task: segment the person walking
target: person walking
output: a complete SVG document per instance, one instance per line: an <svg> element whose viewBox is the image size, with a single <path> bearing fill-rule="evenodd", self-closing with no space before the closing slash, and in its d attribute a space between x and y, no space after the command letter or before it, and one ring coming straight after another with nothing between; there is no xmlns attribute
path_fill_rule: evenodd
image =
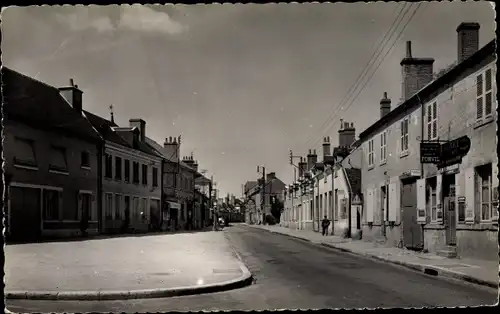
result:
<svg viewBox="0 0 500 314"><path fill-rule="evenodd" d="M322 235L324 236L328 235L328 228L330 224L330 222L327 218L327 216L324 216L324 219L322 221Z"/></svg>

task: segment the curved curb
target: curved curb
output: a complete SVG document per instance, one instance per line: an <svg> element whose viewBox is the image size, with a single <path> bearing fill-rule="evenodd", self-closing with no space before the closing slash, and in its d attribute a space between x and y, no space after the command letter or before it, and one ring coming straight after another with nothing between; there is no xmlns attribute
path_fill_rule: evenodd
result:
<svg viewBox="0 0 500 314"><path fill-rule="evenodd" d="M239 278L219 283L195 286L190 286L175 288L165 288L123 291L73 291L57 292L35 291L5 291L5 299L51 300L86 301L109 300L123 300L134 299L161 298L209 293L220 292L244 287L252 284L253 280L252 275L246 267L239 261L241 270L243 274Z"/></svg>
<svg viewBox="0 0 500 314"><path fill-rule="evenodd" d="M492 281L488 281L472 277L466 274L461 273L448 270L438 266L421 264L407 262L395 260L390 259L366 253L356 252L352 250L344 248L336 247L334 245L327 243L321 243L322 246L363 257L397 265L402 266L406 268L432 276L449 278L464 281L470 283L488 287L498 289L499 284Z"/></svg>

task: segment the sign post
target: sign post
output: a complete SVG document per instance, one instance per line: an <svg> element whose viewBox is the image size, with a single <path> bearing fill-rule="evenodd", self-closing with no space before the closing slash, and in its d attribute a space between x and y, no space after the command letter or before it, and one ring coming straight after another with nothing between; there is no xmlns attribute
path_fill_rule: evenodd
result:
<svg viewBox="0 0 500 314"><path fill-rule="evenodd" d="M460 164L464 156L469 152L471 144L470 138L467 136L463 136L454 140L445 142L442 145L439 141L433 142L435 141L421 142L420 145L420 160L422 164L435 164L439 168L444 168L456 164Z"/></svg>

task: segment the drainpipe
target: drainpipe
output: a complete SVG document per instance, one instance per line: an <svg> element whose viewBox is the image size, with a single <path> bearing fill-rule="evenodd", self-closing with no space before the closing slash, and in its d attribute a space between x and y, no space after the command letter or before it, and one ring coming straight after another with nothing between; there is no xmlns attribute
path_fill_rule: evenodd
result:
<svg viewBox="0 0 500 314"><path fill-rule="evenodd" d="M335 212L334 207L335 203L334 196L334 189L335 171L335 162L332 166L331 164L332 173L331 177L332 181L331 197L329 194L328 196L330 197L331 215L331 219L332 219L331 223L332 227L331 235L334 235L334 229L335 231L334 223L335 219L334 214Z"/></svg>
<svg viewBox="0 0 500 314"><path fill-rule="evenodd" d="M352 226L351 218L352 212L351 207L353 194L352 192L352 188L351 184L348 179L347 173L344 167L342 167L342 170L347 183L348 183L349 194L348 203L347 201L348 211L348 227L347 238L351 238L351 232Z"/></svg>
<svg viewBox="0 0 500 314"><path fill-rule="evenodd" d="M421 141L425 140L424 139L424 129L425 109L421 100L417 92L417 98L421 107ZM424 231L425 233L424 224L421 224L421 238L422 248L423 250L425 246L424 239L425 241ZM424 165L422 162L420 165L421 170L421 174L420 178L425 178L424 173Z"/></svg>
<svg viewBox="0 0 500 314"><path fill-rule="evenodd" d="M320 200L319 181L319 176L316 176L317 189L318 201L316 206L318 210L317 220L318 224L318 232L320 232L320 211L319 213L320 207Z"/></svg>

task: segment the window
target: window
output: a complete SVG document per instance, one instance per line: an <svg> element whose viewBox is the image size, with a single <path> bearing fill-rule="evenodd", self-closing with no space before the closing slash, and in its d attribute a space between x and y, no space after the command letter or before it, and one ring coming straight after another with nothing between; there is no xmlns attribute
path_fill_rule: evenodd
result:
<svg viewBox="0 0 500 314"><path fill-rule="evenodd" d="M347 205L347 199L345 198L344 197L341 201L341 206L340 219L344 219L348 217L346 217Z"/></svg>
<svg viewBox="0 0 500 314"><path fill-rule="evenodd" d="M381 144L380 149L380 155L381 163L385 163L386 162L387 152L387 133L385 130L382 134L381 132L380 140Z"/></svg>
<svg viewBox="0 0 500 314"><path fill-rule="evenodd" d="M84 167L89 168L90 166L90 153L86 151L82 151L81 154L81 167Z"/></svg>
<svg viewBox="0 0 500 314"><path fill-rule="evenodd" d="M60 209L61 193L60 191L43 189L43 216L44 220L59 220L60 215L59 210Z"/></svg>
<svg viewBox="0 0 500 314"><path fill-rule="evenodd" d="M126 195L125 197L124 195L124 219L130 219L130 196Z"/></svg>
<svg viewBox="0 0 500 314"><path fill-rule="evenodd" d="M408 128L409 124L409 120L410 119L406 118L401 121L401 152L407 152L408 150L408 145L409 135Z"/></svg>
<svg viewBox="0 0 500 314"><path fill-rule="evenodd" d="M437 195L436 191L437 181L436 177L432 178L428 179L427 186L426 191L427 189L426 198L427 209L429 213L430 211L431 221L437 221Z"/></svg>
<svg viewBox="0 0 500 314"><path fill-rule="evenodd" d="M478 204L480 207L481 216L481 220L486 221L492 220L492 219L497 217L497 209L493 202L492 174L492 164L488 164L476 168L477 179L476 190L476 195L478 199Z"/></svg>
<svg viewBox="0 0 500 314"><path fill-rule="evenodd" d="M143 164L142 167L142 183L143 185L147 185L148 168L147 165Z"/></svg>
<svg viewBox="0 0 500 314"><path fill-rule="evenodd" d="M128 160L124 160L124 178L125 182L130 182L130 161Z"/></svg>
<svg viewBox="0 0 500 314"><path fill-rule="evenodd" d="M158 168L153 168L152 173L152 183L153 187L158 187Z"/></svg>
<svg viewBox="0 0 500 314"><path fill-rule="evenodd" d="M476 76L476 87L477 91L476 96L476 119L479 120L491 116L492 112L492 101L493 94L492 90L493 86L492 81L492 69L489 69L482 73Z"/></svg>
<svg viewBox="0 0 500 314"><path fill-rule="evenodd" d="M117 180L121 180L122 176L122 159L123 158L115 156L115 179Z"/></svg>
<svg viewBox="0 0 500 314"><path fill-rule="evenodd" d="M109 193L105 193L105 216L106 220L111 220L113 217L113 202L112 204L113 198L113 194Z"/></svg>
<svg viewBox="0 0 500 314"><path fill-rule="evenodd" d="M372 138L368 143L368 167L373 166L374 162L374 142Z"/></svg>
<svg viewBox="0 0 500 314"><path fill-rule="evenodd" d="M142 198L141 214L141 221L145 222L147 219L146 210L147 212L147 200L146 198Z"/></svg>
<svg viewBox="0 0 500 314"><path fill-rule="evenodd" d="M438 138L437 129L437 102L428 105L427 108L427 136L428 140L435 140Z"/></svg>
<svg viewBox="0 0 500 314"><path fill-rule="evenodd" d="M122 199L121 195L117 194L115 194L115 219L119 220L120 218L121 220L121 199Z"/></svg>
<svg viewBox="0 0 500 314"><path fill-rule="evenodd" d="M133 162L133 183L138 184L139 182L139 163L137 162Z"/></svg>
<svg viewBox="0 0 500 314"><path fill-rule="evenodd" d="M37 163L36 158L34 146L34 141L32 140L17 138L16 136L15 141L15 151L14 164L19 165L29 166L36 167Z"/></svg>
<svg viewBox="0 0 500 314"><path fill-rule="evenodd" d="M82 218L86 216L87 220L89 221L96 220L92 212L92 194L86 193L82 193L80 194L81 202L81 212Z"/></svg>
<svg viewBox="0 0 500 314"><path fill-rule="evenodd" d="M49 166L49 170L53 170L57 171L66 172L68 171L67 165L66 150L64 147L52 146L51 151L51 157Z"/></svg>
<svg viewBox="0 0 500 314"><path fill-rule="evenodd" d="M112 177L112 156L108 154L105 153L104 156L105 176L105 178L111 179Z"/></svg>
<svg viewBox="0 0 500 314"><path fill-rule="evenodd" d="M138 221L140 216L140 204L139 199L138 197L134 197L133 200L133 220L134 220Z"/></svg>

